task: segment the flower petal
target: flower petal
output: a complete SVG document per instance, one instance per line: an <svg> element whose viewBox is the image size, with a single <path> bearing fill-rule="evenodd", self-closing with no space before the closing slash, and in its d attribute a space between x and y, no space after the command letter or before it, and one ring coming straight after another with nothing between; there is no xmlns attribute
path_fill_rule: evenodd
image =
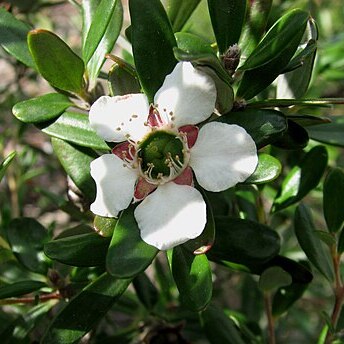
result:
<svg viewBox="0 0 344 344"><path fill-rule="evenodd" d="M128 207L133 197L135 184L137 177L136 171L124 166L122 160L114 154L105 154L91 162L91 175L96 182L97 190L96 199L91 205L91 211L95 214L107 217L116 217L120 211Z"/></svg>
<svg viewBox="0 0 344 344"><path fill-rule="evenodd" d="M171 73L166 77L162 86L157 92L154 99L155 104L157 105L161 114L173 112L171 115L174 122L177 127L190 124L196 124L202 122L210 116L214 110L216 98L216 88L214 82L211 77L197 69L194 68L190 62L179 62Z"/></svg>
<svg viewBox="0 0 344 344"><path fill-rule="evenodd" d="M189 163L195 173L198 183L205 189L209 191L217 192L225 190L245 180L255 171L258 160L256 145L250 135L240 126L216 122L212 122L205 125L201 128L196 142L192 149Z"/></svg>
<svg viewBox="0 0 344 344"><path fill-rule="evenodd" d="M129 136L133 141L137 141L146 134L149 128L143 124L147 121L149 108L147 98L142 94L128 94L130 95L112 97L106 96L102 96L91 106L89 116L90 123L94 130L106 141L119 142L125 141Z"/></svg>
<svg viewBox="0 0 344 344"><path fill-rule="evenodd" d="M183 243L200 235L205 227L206 221L206 205L199 191L192 187L184 185L178 185L174 183L168 183L158 187L158 189L144 199L137 207L134 214L141 232L141 237L145 242L162 250L166 250Z"/></svg>

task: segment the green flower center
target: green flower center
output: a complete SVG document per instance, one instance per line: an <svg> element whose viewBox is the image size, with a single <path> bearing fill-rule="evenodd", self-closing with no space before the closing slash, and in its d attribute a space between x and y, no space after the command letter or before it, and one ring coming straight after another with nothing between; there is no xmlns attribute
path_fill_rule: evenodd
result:
<svg viewBox="0 0 344 344"><path fill-rule="evenodd" d="M138 156L143 174L150 179L164 179L164 177L171 178L178 175L184 167L184 145L182 139L174 134L166 131L158 130L149 134L139 146Z"/></svg>

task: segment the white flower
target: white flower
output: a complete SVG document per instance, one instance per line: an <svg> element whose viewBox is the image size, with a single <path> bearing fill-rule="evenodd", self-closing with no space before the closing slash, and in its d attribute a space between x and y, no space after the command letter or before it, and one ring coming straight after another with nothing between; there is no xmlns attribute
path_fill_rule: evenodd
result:
<svg viewBox="0 0 344 344"><path fill-rule="evenodd" d="M209 191L217 192L225 190L246 179L254 172L257 164L257 155L255 143L245 130L239 126L216 122L207 123L200 129L194 125L207 119L215 109L216 91L213 80L204 73L196 69L188 62L182 62L177 64L172 73L166 77L163 84L154 97L154 104L149 104L144 94L132 94L114 97L102 96L90 108L90 124L105 141L122 142L113 149L111 154L106 154L91 162L91 174L97 185L96 199L91 206L92 212L101 216L117 217L119 212L128 207L133 200L141 202L136 208L134 213L142 238L145 242L162 250L168 249L201 235L206 223L206 205L200 192L193 187L193 171L200 186Z"/></svg>

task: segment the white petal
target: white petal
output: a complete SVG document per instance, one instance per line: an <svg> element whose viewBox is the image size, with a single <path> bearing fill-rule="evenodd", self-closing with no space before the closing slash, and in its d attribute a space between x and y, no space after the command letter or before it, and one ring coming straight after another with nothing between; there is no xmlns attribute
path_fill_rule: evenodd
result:
<svg viewBox="0 0 344 344"><path fill-rule="evenodd" d="M141 238L147 243L161 250L166 250L183 243L200 235L205 227L206 221L206 205L199 191L190 186L184 185L178 185L172 182L158 187L158 189L144 199L135 210L134 214L141 232Z"/></svg>
<svg viewBox="0 0 344 344"><path fill-rule="evenodd" d="M175 118L175 123L177 127L190 124L196 124L202 122L210 116L214 110L216 98L216 88L213 79L203 72L194 68L190 62L179 62L170 75L167 76L162 86L155 95L154 103L158 105L160 113L172 111Z"/></svg>
<svg viewBox="0 0 344 344"><path fill-rule="evenodd" d="M191 150L190 165L194 171L199 184L206 190L216 192L225 190L235 185L239 182L243 182L255 171L258 160L256 145L250 135L240 126L216 122L212 122L205 125L201 128L196 142Z"/></svg>
<svg viewBox="0 0 344 344"><path fill-rule="evenodd" d="M147 98L142 94L128 94L130 95L112 97L106 96L102 96L91 106L89 116L90 123L94 130L106 141L119 142L125 141L128 134L133 141L137 141L145 135L149 129L144 124L147 120L149 109Z"/></svg>
<svg viewBox="0 0 344 344"><path fill-rule="evenodd" d="M93 204L91 204L91 211L95 214L107 217L116 217L120 211L128 207L133 197L135 184L137 177L137 172L127 167L123 167L123 161L115 155L111 154L105 154L91 162L91 175L96 183L97 191L96 198Z"/></svg>

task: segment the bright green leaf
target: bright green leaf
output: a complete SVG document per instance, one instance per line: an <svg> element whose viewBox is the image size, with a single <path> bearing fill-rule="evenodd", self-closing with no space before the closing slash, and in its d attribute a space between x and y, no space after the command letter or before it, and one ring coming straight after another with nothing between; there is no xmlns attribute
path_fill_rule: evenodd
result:
<svg viewBox="0 0 344 344"><path fill-rule="evenodd" d="M255 171L244 183L252 183L257 184L266 183L271 181L275 179L280 175L282 168L281 163L277 159L270 155L262 153L258 155L258 165Z"/></svg>
<svg viewBox="0 0 344 344"><path fill-rule="evenodd" d="M205 254L195 255L181 246L174 247L170 262L171 268L174 279L180 294L181 302L188 308L194 311L200 311L204 309L211 300L212 292L212 275L209 263Z"/></svg>
<svg viewBox="0 0 344 344"><path fill-rule="evenodd" d="M39 128L45 133L51 136L70 142L70 143L99 150L104 150L108 151L110 149L108 145L97 134L91 127L89 123L88 116L82 113L72 112L65 112L58 118L53 122L40 123Z"/></svg>
<svg viewBox="0 0 344 344"><path fill-rule="evenodd" d="M12 152L1 162L0 167L0 183L5 174L7 169L10 165L12 161L16 155L16 152Z"/></svg>
<svg viewBox="0 0 344 344"><path fill-rule="evenodd" d="M83 194L86 200L86 201L90 202L94 200L96 191L95 183L92 178L90 174L90 164L94 159L98 157L96 153L91 149L85 147L77 146L65 141L56 138L52 138L51 142L55 153L61 163L63 167L66 172L70 177Z"/></svg>
<svg viewBox="0 0 344 344"><path fill-rule="evenodd" d="M53 33L46 30L39 29L28 32L28 43L31 54L41 75L53 86L63 91L72 92L79 94L83 92L84 83L83 79L84 69L84 63L70 48L66 43Z"/></svg>
<svg viewBox="0 0 344 344"><path fill-rule="evenodd" d="M76 343L99 322L127 288L132 279L117 279L105 273L92 283L85 288L75 297L64 306L50 324L41 342L43 344L70 343Z"/></svg>
<svg viewBox="0 0 344 344"><path fill-rule="evenodd" d="M234 44L238 43L242 28L246 13L246 8L247 0L208 0L208 6L213 28L216 38L218 47L220 54L224 54L229 47Z"/></svg>
<svg viewBox="0 0 344 344"><path fill-rule="evenodd" d="M181 31L183 27L193 12L200 2L202 0L187 0L189 1L181 0L169 0L167 7L168 9L168 13L174 32L176 32Z"/></svg>
<svg viewBox="0 0 344 344"><path fill-rule="evenodd" d="M133 277L146 269L158 253L158 249L144 242L141 238L139 229L134 216L133 206L123 211L117 222L107 255L106 264L108 272L115 277L122 278Z"/></svg>
<svg viewBox="0 0 344 344"><path fill-rule="evenodd" d="M344 197L343 199L344 191L344 174L342 170L338 168L333 168L328 174L324 182L323 195L323 205L324 215L327 225L329 232L337 232L343 228L344 218Z"/></svg>
<svg viewBox="0 0 344 344"><path fill-rule="evenodd" d="M322 274L329 280L332 281L333 279L333 272L332 267L330 261L329 250L325 250L323 244L321 240L316 234L312 217L310 211L305 205L301 204L297 208L295 213L294 222L294 227L296 236L301 247L310 261L319 271Z"/></svg>
<svg viewBox="0 0 344 344"><path fill-rule="evenodd" d="M29 50L27 42L27 35L31 28L23 22L17 19L10 13L4 8L0 8L0 44L4 49L6 51L13 56L18 60L27 66L35 69L36 67Z"/></svg>
<svg viewBox="0 0 344 344"><path fill-rule="evenodd" d="M274 201L273 207L273 211L278 211L298 202L310 192L314 188L318 185L327 165L328 156L326 148L323 146L316 146L309 151L304 157L298 166L293 167L287 175L282 183L281 187Z"/></svg>
<svg viewBox="0 0 344 344"><path fill-rule="evenodd" d="M57 93L51 93L38 97L23 101L18 103L13 107L12 111L15 117L22 121L26 123L34 123L46 121L51 120L63 113L67 108L74 105L67 96Z"/></svg>
<svg viewBox="0 0 344 344"><path fill-rule="evenodd" d="M114 229L116 225L117 221L117 219L113 218L103 217L96 215L94 219L94 224L93 222L94 230L99 234L104 237L112 237Z"/></svg>
<svg viewBox="0 0 344 344"><path fill-rule="evenodd" d="M129 7L132 25L131 26L131 34L134 58L139 79L143 89L147 96L150 102L153 102L154 95L162 85L166 76L171 73L177 62L173 53L173 49L176 45L175 38L167 15L160 1L158 0L129 0Z"/></svg>

